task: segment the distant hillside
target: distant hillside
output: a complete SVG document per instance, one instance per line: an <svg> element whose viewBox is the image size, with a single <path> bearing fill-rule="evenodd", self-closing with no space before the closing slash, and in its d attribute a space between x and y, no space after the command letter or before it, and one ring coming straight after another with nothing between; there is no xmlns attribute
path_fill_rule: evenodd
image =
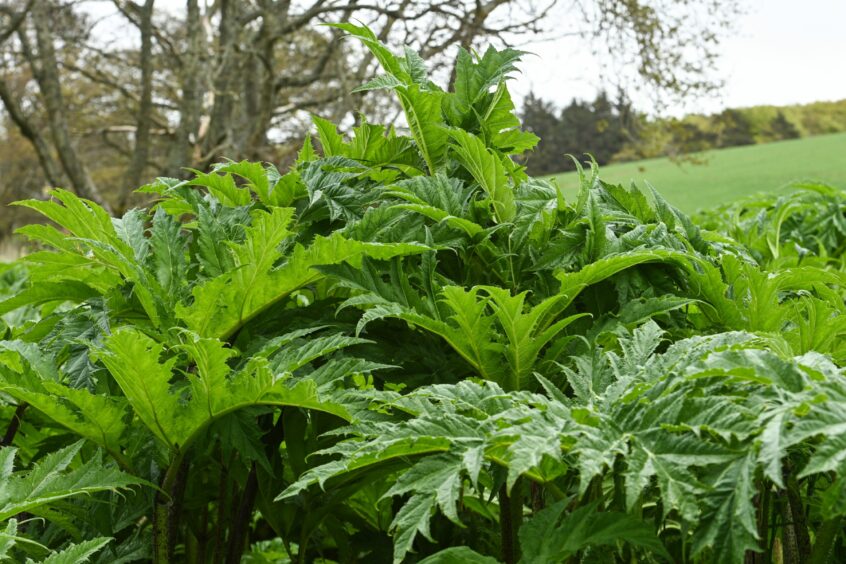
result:
<svg viewBox="0 0 846 564"><path fill-rule="evenodd" d="M641 186L650 183L672 204L689 213L736 200L755 193L787 190L792 183L806 181L824 182L846 190L846 132L751 146L712 150L702 155L707 164L678 163L666 158L644 160L600 167L600 176L604 181L629 185L634 182ZM555 176L568 198L574 198L578 189L578 178L574 172Z"/></svg>
<svg viewBox="0 0 846 564"><path fill-rule="evenodd" d="M573 169L573 165L560 157L565 154L581 155L589 152L601 164L633 161L651 158L669 157L675 160L697 160L702 152L714 149L748 145L837 133L846 131L846 100L787 106L762 106L728 109L716 114L706 115L695 114L680 118L651 119L635 111L624 95L619 94L613 99L603 92L590 102L574 100L560 111L554 104L531 95L526 98L522 116L526 126L541 137L541 143L524 161L531 175L551 174Z"/></svg>
<svg viewBox="0 0 846 564"><path fill-rule="evenodd" d="M755 134L761 136L760 141L767 140L767 124L771 124L780 112L797 128L801 137L827 134L831 133L846 132L846 100L838 101L824 101L801 105L781 106L782 107L764 105L738 109L742 114L746 115L755 130Z"/></svg>
<svg viewBox="0 0 846 564"><path fill-rule="evenodd" d="M640 158L682 155L712 148L716 148L773 142L787 139L846 132L846 100L829 102L818 102L802 105L780 106L765 105L742 108L727 109L720 113L707 115L695 114L679 119L642 120L635 139L612 158L613 163Z"/></svg>

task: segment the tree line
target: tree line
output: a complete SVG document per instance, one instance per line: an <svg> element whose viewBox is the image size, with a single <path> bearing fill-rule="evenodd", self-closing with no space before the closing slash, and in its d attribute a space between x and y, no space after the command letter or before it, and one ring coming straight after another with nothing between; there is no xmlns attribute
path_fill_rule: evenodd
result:
<svg viewBox="0 0 846 564"><path fill-rule="evenodd" d="M588 153L601 165L613 162L621 162L666 156L681 159L695 159L697 154L712 149L741 146L846 131L846 100L780 107L764 106L737 109L729 108L713 115L690 115L683 118L651 118L634 108L622 91L613 96L602 90L591 102L575 99L562 108L531 93L524 100L522 115L526 127L541 138L539 145L524 161L529 173L535 175L553 174L576 169L574 163L564 155L578 156Z"/></svg>

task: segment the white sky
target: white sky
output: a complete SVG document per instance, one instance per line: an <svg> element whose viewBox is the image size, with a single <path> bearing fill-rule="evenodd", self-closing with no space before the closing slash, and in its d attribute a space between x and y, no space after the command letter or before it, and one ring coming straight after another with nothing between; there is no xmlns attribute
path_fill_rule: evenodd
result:
<svg viewBox="0 0 846 564"><path fill-rule="evenodd" d="M816 101L846 99L846 0L746 0L747 11L737 23L736 34L721 46L722 55L717 75L726 82L717 99L692 100L683 108L671 108L671 113L712 112L727 107L741 107L764 104L783 105ZM517 95L523 95L531 89L540 96L562 105L574 97L591 98L602 84L599 69L590 62L590 55L573 39L562 39L557 41L525 45L525 49L539 55L525 60L522 66L523 75L510 86Z"/></svg>

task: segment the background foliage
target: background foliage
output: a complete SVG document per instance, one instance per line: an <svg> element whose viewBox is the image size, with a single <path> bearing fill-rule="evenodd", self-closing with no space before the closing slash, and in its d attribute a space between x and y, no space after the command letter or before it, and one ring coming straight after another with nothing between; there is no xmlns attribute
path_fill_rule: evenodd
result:
<svg viewBox="0 0 846 564"><path fill-rule="evenodd" d="M622 92L611 99L604 91L592 101L575 100L560 110L551 103L531 95L525 99L521 114L524 125L543 139L526 161L527 170L533 175L548 175L576 169L574 164L561 157L566 154L591 154L600 165L615 162L627 162L666 156L676 161L707 161L709 150L846 132L846 100L783 107L763 106L725 110L715 115L690 115L680 119L652 117L636 111ZM793 160L801 160L798 154Z"/></svg>

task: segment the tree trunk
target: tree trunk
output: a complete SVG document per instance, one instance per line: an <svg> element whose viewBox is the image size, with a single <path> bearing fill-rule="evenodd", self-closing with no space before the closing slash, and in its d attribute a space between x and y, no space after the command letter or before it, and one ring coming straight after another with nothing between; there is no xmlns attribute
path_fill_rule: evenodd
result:
<svg viewBox="0 0 846 564"><path fill-rule="evenodd" d="M208 131L204 140L200 168L205 169L231 147L234 140L233 115L236 88L240 81L242 69L238 68L238 42L240 2L232 0L219 0L220 20L218 28L218 62L214 70L213 87L213 102L209 119Z"/></svg>
<svg viewBox="0 0 846 564"><path fill-rule="evenodd" d="M0 97L13 123L17 126L23 137L29 140L35 151L48 184L52 186L59 186L62 182L62 173L53 156L47 140L32 125L9 90L4 80L0 79Z"/></svg>
<svg viewBox="0 0 846 564"><path fill-rule="evenodd" d="M66 110L60 84L58 65L51 29L51 11L48 0L38 0L33 4L32 15L38 48L37 61L29 58L33 69L47 113L51 136L61 164L73 187L80 196L94 201L109 209L108 205L102 198L97 188L79 157L72 142L67 121Z"/></svg>
<svg viewBox="0 0 846 564"><path fill-rule="evenodd" d="M140 10L139 30L141 35L141 48L139 53L141 74L141 90L137 118L133 153L126 173L124 185L121 190L119 202L119 207L123 210L126 206L130 193L141 184L143 173L149 157L150 147L150 132L153 112L152 89L153 62L152 57L152 19L154 4L154 0L146 0Z"/></svg>
<svg viewBox="0 0 846 564"><path fill-rule="evenodd" d="M184 168L195 166L194 149L198 141L202 100L204 92L201 83L204 40L202 18L197 0L187 0L187 10L186 21L191 23L187 24L188 42L187 50L182 57L182 65L180 69L182 80L182 89L180 101L180 118L173 143L169 152L168 164L164 174L174 177L185 177Z"/></svg>

